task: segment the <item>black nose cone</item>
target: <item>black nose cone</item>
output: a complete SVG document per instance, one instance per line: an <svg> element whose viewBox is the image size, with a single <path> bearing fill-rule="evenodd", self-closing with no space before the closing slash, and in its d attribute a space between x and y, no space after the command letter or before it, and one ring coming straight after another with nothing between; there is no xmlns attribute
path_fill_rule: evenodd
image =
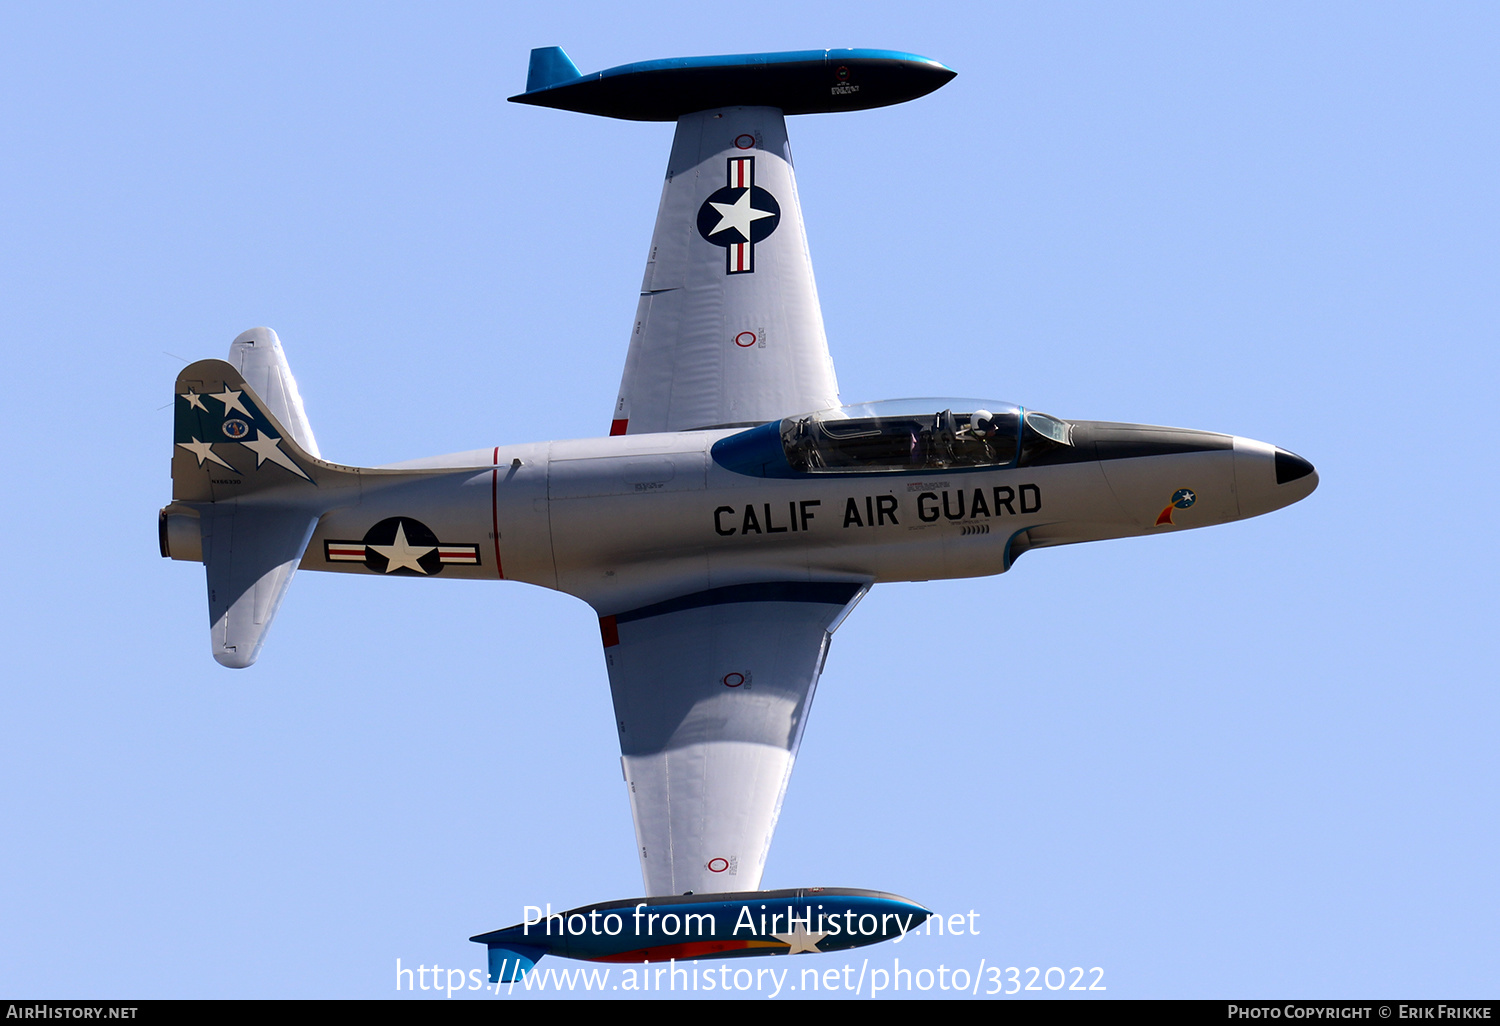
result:
<svg viewBox="0 0 1500 1026"><path fill-rule="evenodd" d="M1305 477L1314 472L1313 465L1299 456L1281 449L1277 448L1275 452L1275 474L1277 484L1285 484Z"/></svg>

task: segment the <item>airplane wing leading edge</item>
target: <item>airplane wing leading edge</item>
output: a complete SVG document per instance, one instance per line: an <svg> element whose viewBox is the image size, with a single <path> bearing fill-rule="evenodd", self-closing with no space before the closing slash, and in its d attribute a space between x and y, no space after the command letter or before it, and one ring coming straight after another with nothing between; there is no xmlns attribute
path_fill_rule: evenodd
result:
<svg viewBox="0 0 1500 1026"><path fill-rule="evenodd" d="M679 117L610 434L689 430L719 426L756 424L838 404L838 388L825 337L782 112L770 107L728 107Z"/></svg>

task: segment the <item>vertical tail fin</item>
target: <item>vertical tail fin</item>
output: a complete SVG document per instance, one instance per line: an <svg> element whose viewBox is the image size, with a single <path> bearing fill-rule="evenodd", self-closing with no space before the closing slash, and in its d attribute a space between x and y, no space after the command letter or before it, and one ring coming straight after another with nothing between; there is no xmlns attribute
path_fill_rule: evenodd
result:
<svg viewBox="0 0 1500 1026"><path fill-rule="evenodd" d="M228 362L238 370L246 382L265 403L269 413L284 426L299 446L312 456L319 457L320 453L304 408L301 396L276 332L270 328L258 327L242 333L231 344Z"/></svg>

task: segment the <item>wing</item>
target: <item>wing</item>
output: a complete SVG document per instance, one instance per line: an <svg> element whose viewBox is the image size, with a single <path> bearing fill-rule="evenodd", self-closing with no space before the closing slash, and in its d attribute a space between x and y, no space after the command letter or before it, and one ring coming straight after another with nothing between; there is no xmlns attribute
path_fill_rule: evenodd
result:
<svg viewBox="0 0 1500 1026"><path fill-rule="evenodd" d="M644 882L650 895L756 890L832 632L868 587L848 581L750 584L719 588L600 618Z"/></svg>
<svg viewBox="0 0 1500 1026"><path fill-rule="evenodd" d="M678 121L611 434L690 430L715 426L756 424L802 412L838 405L838 387L827 347L781 110L767 107L732 107L684 115Z"/></svg>

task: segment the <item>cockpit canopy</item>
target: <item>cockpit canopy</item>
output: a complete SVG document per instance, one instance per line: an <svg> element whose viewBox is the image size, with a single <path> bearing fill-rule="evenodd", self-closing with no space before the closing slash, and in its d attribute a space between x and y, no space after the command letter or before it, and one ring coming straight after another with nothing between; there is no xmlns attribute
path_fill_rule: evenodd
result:
<svg viewBox="0 0 1500 1026"><path fill-rule="evenodd" d="M967 399L910 399L846 406L783 419L721 440L713 446L713 458L726 468L758 476L789 476L793 474L912 472L1022 465L1041 452L1070 444L1071 425L1047 415L1003 402Z"/></svg>

